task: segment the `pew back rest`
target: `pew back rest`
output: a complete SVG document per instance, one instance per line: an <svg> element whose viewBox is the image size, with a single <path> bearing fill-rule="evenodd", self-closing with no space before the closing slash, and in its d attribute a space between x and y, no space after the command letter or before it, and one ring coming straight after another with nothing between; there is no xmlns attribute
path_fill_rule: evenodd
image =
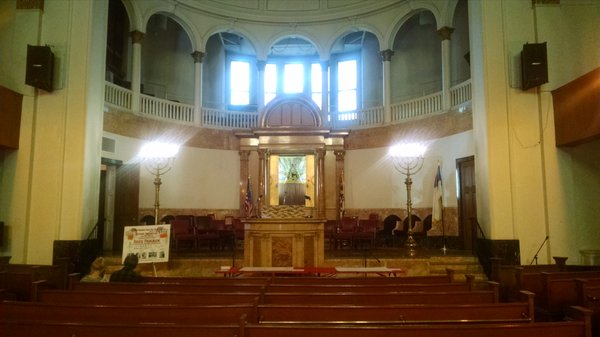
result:
<svg viewBox="0 0 600 337"><path fill-rule="evenodd" d="M372 293L318 293L296 292L282 293L266 292L262 299L262 304L303 304L326 305L383 305L406 304L458 304L487 303L498 303L498 291L465 291L443 292L412 292Z"/></svg>
<svg viewBox="0 0 600 337"><path fill-rule="evenodd" d="M359 285L345 284L322 284L318 285L286 284L272 284L267 287L267 291L272 292L302 292L325 293L340 292L359 293L388 292L405 292L422 291L426 292L431 291L467 291L472 289L472 285L465 282L463 283L442 283L420 284L396 284L392 285L384 284Z"/></svg>
<svg viewBox="0 0 600 337"><path fill-rule="evenodd" d="M118 291L163 291L186 292L207 292L212 293L219 292L223 293L234 292L250 292L259 293L265 290L266 285L256 284L237 283L221 284L196 284L174 283L132 283L120 282L98 283L80 283L73 283L73 290L87 290L113 292Z"/></svg>
<svg viewBox="0 0 600 337"><path fill-rule="evenodd" d="M247 319L253 322L257 321L255 304L227 305L203 305L199 306L181 305L139 305L121 306L99 305L80 305L51 303L4 301L0 304L0 320L17 320L25 318L38 319L42 318L47 321L78 322L146 323L200 324L218 324L237 323L242 315L246 315Z"/></svg>
<svg viewBox="0 0 600 337"><path fill-rule="evenodd" d="M184 305L210 305L243 304L258 303L259 299L259 293L210 293L176 292L147 291L135 292L106 292L90 291L68 290L43 290L38 293L38 301L49 303L78 304L119 305L132 306L130 305L159 304Z"/></svg>
<svg viewBox="0 0 600 337"><path fill-rule="evenodd" d="M510 303L458 304L426 305L392 305L370 306L357 306L335 305L331 306L309 305L258 305L258 312L259 322L304 323L313 323L317 322L335 324L343 323L384 324L405 324L410 323L421 324L447 322L459 323L464 322L474 323L479 322L518 322L531 321L533 317L533 308L526 302L514 302Z"/></svg>

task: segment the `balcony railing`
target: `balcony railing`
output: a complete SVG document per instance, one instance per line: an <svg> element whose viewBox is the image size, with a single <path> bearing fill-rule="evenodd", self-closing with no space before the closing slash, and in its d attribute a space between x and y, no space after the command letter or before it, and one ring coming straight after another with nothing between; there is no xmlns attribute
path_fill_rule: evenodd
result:
<svg viewBox="0 0 600 337"><path fill-rule="evenodd" d="M223 129L251 129L259 126L259 112L232 111L221 109L202 108L198 116L195 116L195 110L193 105L180 103L141 94L139 99L140 107L138 113L151 117L199 125L210 128ZM391 105L391 122L395 123L428 115L443 112L443 96L442 91L432 94ZM341 113L331 112L328 117L329 126L336 128L365 128L385 125L384 107L380 106L361 110ZM105 104L126 111L132 111L134 95L131 90L120 87L112 83L106 82L105 89ZM450 88L450 107L455 108L471 101L471 81L468 80Z"/></svg>

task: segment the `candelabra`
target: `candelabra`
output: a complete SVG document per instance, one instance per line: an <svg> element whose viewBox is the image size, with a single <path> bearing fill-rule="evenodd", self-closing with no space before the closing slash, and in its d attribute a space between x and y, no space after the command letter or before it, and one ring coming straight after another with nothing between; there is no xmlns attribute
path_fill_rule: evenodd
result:
<svg viewBox="0 0 600 337"><path fill-rule="evenodd" d="M155 196L154 210L155 226L159 223L160 196L161 176L171 170L175 155L179 151L179 146L174 144L168 144L156 142L150 142L145 145L140 152L140 157L142 158L144 166L148 172L154 176Z"/></svg>
<svg viewBox="0 0 600 337"><path fill-rule="evenodd" d="M404 245L408 250L410 256L415 256L418 245L414 238L412 229L413 225L412 220L412 180L411 176L419 172L423 165L424 159L423 155L426 149L424 146L416 144L402 144L394 146L390 149L390 155L392 156L395 169L406 177L405 182L407 193L407 201L408 225L407 238Z"/></svg>

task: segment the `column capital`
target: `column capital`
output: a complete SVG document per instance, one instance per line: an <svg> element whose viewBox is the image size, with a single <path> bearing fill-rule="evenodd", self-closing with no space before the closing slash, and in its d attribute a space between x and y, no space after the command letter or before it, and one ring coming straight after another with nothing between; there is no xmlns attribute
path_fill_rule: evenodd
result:
<svg viewBox="0 0 600 337"><path fill-rule="evenodd" d="M327 69L328 69L329 65L329 60L324 60L319 62L321 66L322 70L323 71Z"/></svg>
<svg viewBox="0 0 600 337"><path fill-rule="evenodd" d="M382 57L384 62L390 62L393 55L394 55L394 51L389 49L388 49L380 52L380 53Z"/></svg>
<svg viewBox="0 0 600 337"><path fill-rule="evenodd" d="M250 151L248 150L241 150L237 153L239 153L240 159L242 161L248 161L250 153Z"/></svg>
<svg viewBox="0 0 600 337"><path fill-rule="evenodd" d="M194 59L194 63L202 63L203 58L205 55L205 53L200 51L195 51L190 54L193 58Z"/></svg>
<svg viewBox="0 0 600 337"><path fill-rule="evenodd" d="M145 35L145 34L137 30L129 32L132 39L132 43L141 43Z"/></svg>
<svg viewBox="0 0 600 337"><path fill-rule="evenodd" d="M441 28L437 31L442 41L451 39L451 35L455 29L454 28L445 26Z"/></svg>
<svg viewBox="0 0 600 337"><path fill-rule="evenodd" d="M336 161L343 161L345 156L345 150L336 150L335 149L334 154L336 157Z"/></svg>
<svg viewBox="0 0 600 337"><path fill-rule="evenodd" d="M316 149L315 152L317 156L318 159L322 159L324 158L326 154L326 150L322 148L318 148L320 149Z"/></svg>
<svg viewBox="0 0 600 337"><path fill-rule="evenodd" d="M266 61L262 60L258 60L256 63L256 64L258 71L264 71L266 66Z"/></svg>
<svg viewBox="0 0 600 337"><path fill-rule="evenodd" d="M266 149L259 149L257 150L259 159L264 159L267 154L268 154L268 150Z"/></svg>

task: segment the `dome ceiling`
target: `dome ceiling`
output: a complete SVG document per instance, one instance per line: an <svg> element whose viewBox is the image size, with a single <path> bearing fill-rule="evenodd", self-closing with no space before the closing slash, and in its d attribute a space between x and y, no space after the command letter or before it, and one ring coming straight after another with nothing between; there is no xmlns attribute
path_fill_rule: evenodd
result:
<svg viewBox="0 0 600 337"><path fill-rule="evenodd" d="M170 0L175 5L191 11L196 11L239 20L278 23L299 23L327 21L359 17L363 15L386 10L389 6L396 6L401 2L409 2L409 0Z"/></svg>

